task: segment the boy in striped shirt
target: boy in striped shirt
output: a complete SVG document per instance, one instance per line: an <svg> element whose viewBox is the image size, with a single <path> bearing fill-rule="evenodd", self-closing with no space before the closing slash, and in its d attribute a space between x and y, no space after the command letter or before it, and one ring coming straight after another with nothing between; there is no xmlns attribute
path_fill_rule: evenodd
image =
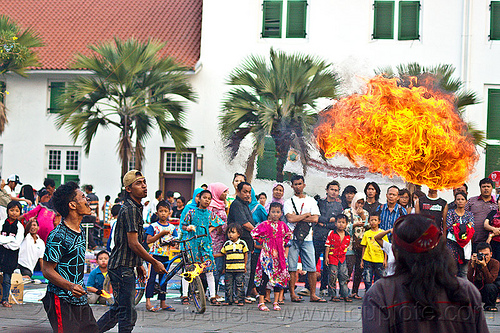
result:
<svg viewBox="0 0 500 333"><path fill-rule="evenodd" d="M233 283L236 288L236 299L235 304L239 306L244 306L244 274L246 271L246 264L248 257L248 248L246 242L240 238L242 231L241 226L235 223L231 223L227 229L227 233L228 241L225 242L220 252L225 256L225 281L226 293L224 305L231 305L233 302Z"/></svg>

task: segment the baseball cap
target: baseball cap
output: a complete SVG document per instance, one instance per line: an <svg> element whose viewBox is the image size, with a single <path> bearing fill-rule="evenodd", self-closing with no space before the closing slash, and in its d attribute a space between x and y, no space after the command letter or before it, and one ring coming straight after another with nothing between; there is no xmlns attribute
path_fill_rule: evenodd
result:
<svg viewBox="0 0 500 333"><path fill-rule="evenodd" d="M129 186L139 179L143 179L145 178L140 171L136 170L130 170L124 175L123 180L123 184L125 187Z"/></svg>
<svg viewBox="0 0 500 333"><path fill-rule="evenodd" d="M19 176L17 174L13 174L11 175L7 178L7 182L8 182L12 181L18 183L16 184L22 185L22 184L19 179Z"/></svg>

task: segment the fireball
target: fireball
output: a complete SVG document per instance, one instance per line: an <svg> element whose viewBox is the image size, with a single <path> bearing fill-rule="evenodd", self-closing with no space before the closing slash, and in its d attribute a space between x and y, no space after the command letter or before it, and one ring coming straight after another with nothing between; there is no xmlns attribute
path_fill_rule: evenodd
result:
<svg viewBox="0 0 500 333"><path fill-rule="evenodd" d="M315 130L316 142L325 157L330 158L338 154L346 155L355 166L367 166L370 172L377 173L392 177L397 175L412 183L428 186L433 189L446 189L460 186L467 180L479 157L471 137L466 134L467 126L458 114L454 96L429 87L399 87L396 79L389 79L379 76L369 80L367 92L363 94L355 94L340 100L330 108L320 114L319 124Z"/></svg>

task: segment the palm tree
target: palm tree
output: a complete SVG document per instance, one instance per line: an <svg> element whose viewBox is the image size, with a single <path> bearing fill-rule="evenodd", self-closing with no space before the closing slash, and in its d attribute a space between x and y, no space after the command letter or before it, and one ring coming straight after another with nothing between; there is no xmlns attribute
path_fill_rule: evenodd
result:
<svg viewBox="0 0 500 333"><path fill-rule="evenodd" d="M152 133L154 127L158 127L163 140L169 135L173 140L178 151L186 147L190 132L183 125L186 112L183 103L179 97L191 101L195 101L195 95L185 73L189 69L178 64L170 57L158 57L157 55L165 47L164 43L149 40L143 43L133 39L123 41L115 38L114 42L97 44L89 47L94 53L88 57L78 53L73 68L93 70L94 76L81 76L69 83L66 91L62 98L64 105L57 117L56 123L59 129L65 125L75 143L81 135L85 153L89 154L92 140L100 127L116 126L120 131L117 149L122 166L122 176L127 172L130 159L135 153L135 168L141 171L144 154L143 146Z"/></svg>
<svg viewBox="0 0 500 333"><path fill-rule="evenodd" d="M220 119L220 130L232 158L236 156L239 150L242 140L247 137L251 137L253 141L253 149L247 164L247 177L253 174L255 157L263 154L265 138L270 136L275 143L277 163L276 170L276 181L283 181L283 168L286 162L288 153L292 146L300 152L304 173L309 156L310 139L317 116L316 103L319 98L336 98L340 81L337 74L332 70L332 65L318 58L298 53L289 55L281 51L274 51L271 47L269 60L257 55L252 55L230 74L228 84L234 87L227 93Z"/></svg>
<svg viewBox="0 0 500 333"><path fill-rule="evenodd" d="M34 32L31 28L21 29L13 20L6 16L0 14L0 75L4 76L8 72L12 72L27 78L26 68L39 66L39 62L36 54L32 48L44 46L38 34ZM8 121L7 121L5 105L0 101L0 135L2 134ZM0 90L0 98L1 100L5 92Z"/></svg>
<svg viewBox="0 0 500 333"><path fill-rule="evenodd" d="M453 77L456 68L450 64L441 64L429 67L424 67L417 63L409 63L407 64L399 64L396 68L397 72L394 72L393 68L389 66L375 70L376 74L379 74L389 78L398 78L398 84L405 87L414 86L427 86L432 85L455 96L455 103L461 117L464 118L464 111L467 106L477 104L480 102L475 92L465 89L464 83L458 78ZM485 132L480 130L471 122L466 121L468 134L472 136L475 144L485 148ZM416 76L417 80L411 79Z"/></svg>

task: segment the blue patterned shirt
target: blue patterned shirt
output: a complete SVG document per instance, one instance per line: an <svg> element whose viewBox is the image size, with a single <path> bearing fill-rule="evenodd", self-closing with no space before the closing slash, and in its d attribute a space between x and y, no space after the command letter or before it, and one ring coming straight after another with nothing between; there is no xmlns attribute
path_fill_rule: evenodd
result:
<svg viewBox="0 0 500 333"><path fill-rule="evenodd" d="M389 210L387 204L378 207L377 209L380 213L380 218L381 222L379 226L380 229L384 230L388 230L392 228L396 220L401 216L407 215L407 212L405 208L404 208L400 205L396 203L396 204L392 212Z"/></svg>
<svg viewBox="0 0 500 333"><path fill-rule="evenodd" d="M57 264L55 270L62 278L72 283L80 285L85 289L84 280L85 246L85 240L83 234L74 231L65 225L64 221L62 221L48 236L43 260ZM74 297L71 292L61 288L49 282L47 290L55 294L62 299L74 305L83 305L87 304L87 297L83 296L79 298Z"/></svg>

